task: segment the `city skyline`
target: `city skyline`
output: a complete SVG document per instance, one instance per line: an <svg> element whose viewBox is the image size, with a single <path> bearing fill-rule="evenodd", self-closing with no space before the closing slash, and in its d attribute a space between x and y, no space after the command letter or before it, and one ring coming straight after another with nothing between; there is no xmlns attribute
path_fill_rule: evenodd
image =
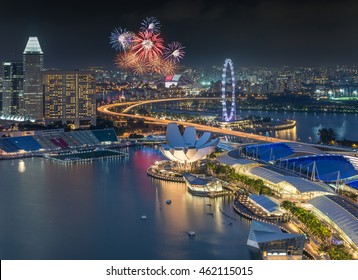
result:
<svg viewBox="0 0 358 280"><path fill-rule="evenodd" d="M219 64L227 57L231 57L236 65L253 66L306 65L310 66L344 64L358 64L358 55L355 49L358 45L358 40L353 35L358 25L352 20L357 14L356 4L352 1L289 1L228 1L214 2L215 1L158 1L147 3L127 2L118 4L70 6L65 2L54 8L41 4L31 3L2 4L3 15L0 20L5 44L0 45L0 61L20 60L23 49L29 36L37 36L46 55L45 68L77 69L92 66L114 67L113 63L115 52L109 44L109 37L112 30L117 27L124 27L130 30L138 30L141 20L149 16L156 16L162 22L162 35L167 42L178 40L186 47L186 55L182 61L185 66L207 66Z"/></svg>

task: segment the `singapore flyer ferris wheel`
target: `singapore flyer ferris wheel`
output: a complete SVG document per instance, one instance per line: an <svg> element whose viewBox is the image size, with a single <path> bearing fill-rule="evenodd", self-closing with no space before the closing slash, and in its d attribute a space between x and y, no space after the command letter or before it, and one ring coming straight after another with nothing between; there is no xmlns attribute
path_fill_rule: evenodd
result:
<svg viewBox="0 0 358 280"><path fill-rule="evenodd" d="M222 120L225 121L232 121L236 120L236 109L235 90L235 86L234 69L233 64L231 59L226 59L223 67L222 82ZM228 64L230 66L231 78L231 83L232 87L231 92L232 90L231 107L230 114L229 116L227 111L226 96L226 76L227 68Z"/></svg>

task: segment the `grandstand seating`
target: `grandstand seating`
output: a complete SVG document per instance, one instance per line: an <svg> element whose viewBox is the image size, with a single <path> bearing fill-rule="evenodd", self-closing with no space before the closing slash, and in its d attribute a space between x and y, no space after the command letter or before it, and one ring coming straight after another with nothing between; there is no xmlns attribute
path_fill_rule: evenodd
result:
<svg viewBox="0 0 358 280"><path fill-rule="evenodd" d="M118 142L114 129L104 129L102 130L90 130L66 132L61 132L37 134L32 136L26 136L2 138L0 140L0 150L7 153L16 153L22 150L28 152L39 151L37 150L43 149L48 151L53 150L73 148L87 146L99 145L103 142Z"/></svg>
<svg viewBox="0 0 358 280"><path fill-rule="evenodd" d="M28 152L32 151L36 151L42 148L42 146L31 136L23 136L21 137L13 137L1 139L0 145L3 144L4 148L5 151L10 152L17 152L21 150L28 151Z"/></svg>

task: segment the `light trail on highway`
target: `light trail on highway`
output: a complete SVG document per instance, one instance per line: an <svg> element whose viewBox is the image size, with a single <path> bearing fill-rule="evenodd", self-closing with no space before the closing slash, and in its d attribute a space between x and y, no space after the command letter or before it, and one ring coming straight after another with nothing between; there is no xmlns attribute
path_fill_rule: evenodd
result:
<svg viewBox="0 0 358 280"><path fill-rule="evenodd" d="M142 119L148 122L159 125L167 125L174 122L179 125L188 126L192 126L196 128L196 130L202 131L206 131L222 135L232 136L254 140L259 141L276 143L279 142L293 142L293 141L271 137L237 131L228 130L220 128L203 125L190 122L172 120L162 119L151 117L146 116L129 114L128 112L138 106L154 103L164 102L179 101L202 100L218 100L221 98L172 98L168 99L147 100L143 101L135 101L104 105L97 108L98 112L111 116L116 117L127 117L139 119ZM121 112L115 112L110 110L116 107L127 107Z"/></svg>

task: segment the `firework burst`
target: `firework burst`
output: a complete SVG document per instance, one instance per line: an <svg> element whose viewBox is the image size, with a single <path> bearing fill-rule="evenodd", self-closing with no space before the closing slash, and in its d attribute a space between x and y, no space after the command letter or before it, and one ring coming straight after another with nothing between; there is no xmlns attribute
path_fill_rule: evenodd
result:
<svg viewBox="0 0 358 280"><path fill-rule="evenodd" d="M137 58L134 53L128 52L123 52L125 53L120 53L116 55L115 59L115 63L117 67L127 70L129 70L133 68L136 64L138 59Z"/></svg>
<svg viewBox="0 0 358 280"><path fill-rule="evenodd" d="M156 73L164 75L173 74L178 70L177 63L185 56L184 48L181 43L177 42L170 43L165 49L164 45L164 41L161 37L160 33L160 23L158 19L154 17L148 17L140 23L142 25L137 35L125 29L117 28L112 31L110 38L110 42L113 48L121 52L116 55L114 62L116 66L119 68L133 71L135 74L142 75L146 73Z"/></svg>
<svg viewBox="0 0 358 280"><path fill-rule="evenodd" d="M185 53L184 48L180 42L173 42L167 45L169 46L165 48L164 51L164 59L173 62L178 62L184 57Z"/></svg>
<svg viewBox="0 0 358 280"><path fill-rule="evenodd" d="M148 62L147 64L146 62L139 60L138 59L133 68L133 72L138 75L142 75L148 72L149 72Z"/></svg>
<svg viewBox="0 0 358 280"><path fill-rule="evenodd" d="M163 44L164 40L163 39L159 37L159 34L155 34L151 32L145 31L143 32L139 32L137 36L133 39L134 45L132 48L132 52L134 52L137 56L138 54L139 59L145 60L149 60L150 61L162 55L164 47Z"/></svg>
<svg viewBox="0 0 358 280"><path fill-rule="evenodd" d="M125 51L131 48L133 41L133 34L125 29L117 28L115 28L111 33L110 39L110 43L111 43L113 48L120 51Z"/></svg>
<svg viewBox="0 0 358 280"><path fill-rule="evenodd" d="M164 60L164 62L161 70L162 74L167 75L174 75L179 69L178 65L167 60Z"/></svg>
<svg viewBox="0 0 358 280"><path fill-rule="evenodd" d="M151 61L147 63L148 67L151 72L156 73L163 74L162 71L162 66L164 62L163 58L161 57L157 57L151 60Z"/></svg>
<svg viewBox="0 0 358 280"><path fill-rule="evenodd" d="M161 25L159 20L155 17L148 17L142 21L141 25L142 25L140 29L142 32L146 31L151 32L155 34L156 34L160 33L160 29Z"/></svg>

